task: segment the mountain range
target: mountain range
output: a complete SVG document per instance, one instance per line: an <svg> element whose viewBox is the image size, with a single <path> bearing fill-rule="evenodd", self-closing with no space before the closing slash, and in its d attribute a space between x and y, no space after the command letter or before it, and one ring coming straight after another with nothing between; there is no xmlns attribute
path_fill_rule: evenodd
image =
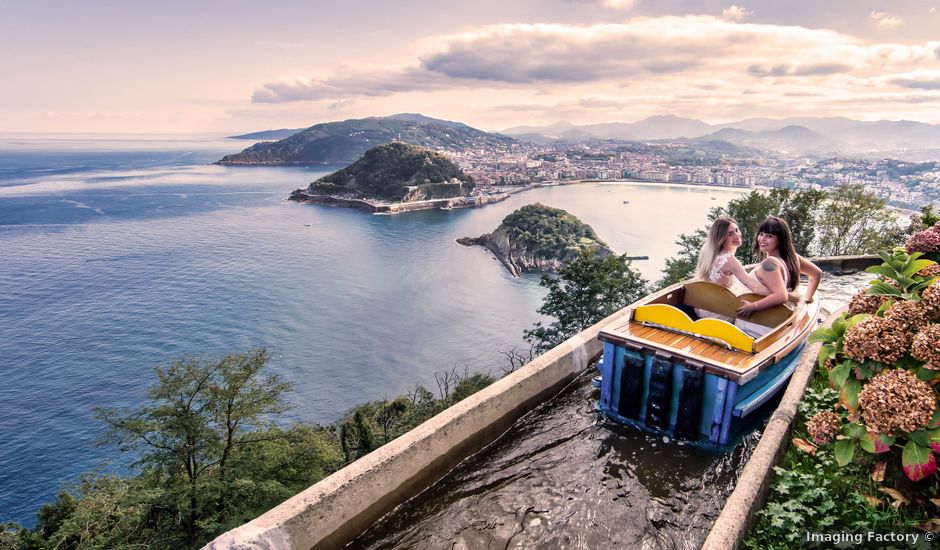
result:
<svg viewBox="0 0 940 550"><path fill-rule="evenodd" d="M637 122L629 123L606 123L577 126L567 122L561 122L547 126L518 126L504 130L500 133L522 140L539 141L563 140L575 142L589 140L644 140L726 141L736 145L790 153L823 155L836 154L887 154L906 153L912 156L933 156L940 159L940 125L909 121L861 121L840 117L800 117L780 119L753 118L725 124L712 125L699 120L674 116L655 116Z"/></svg>

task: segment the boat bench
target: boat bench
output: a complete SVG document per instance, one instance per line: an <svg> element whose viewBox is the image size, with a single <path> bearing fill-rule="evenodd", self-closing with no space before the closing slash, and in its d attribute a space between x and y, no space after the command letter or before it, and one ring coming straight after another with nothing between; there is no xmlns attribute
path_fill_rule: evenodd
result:
<svg viewBox="0 0 940 550"><path fill-rule="evenodd" d="M676 306L683 305L688 307L701 309L732 318L737 318L736 312L742 300L753 302L765 297L750 293L738 296L725 287L717 284L703 281L696 281L684 284L682 295ZM781 304L752 313L746 320L755 323L769 327L775 327L783 323L793 314L793 310L785 304Z"/></svg>

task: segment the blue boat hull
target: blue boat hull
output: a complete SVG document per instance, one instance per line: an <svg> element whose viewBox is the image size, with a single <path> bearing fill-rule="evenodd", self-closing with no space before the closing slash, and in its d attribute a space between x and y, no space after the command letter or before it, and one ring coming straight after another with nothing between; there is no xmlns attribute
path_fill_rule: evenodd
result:
<svg viewBox="0 0 940 550"><path fill-rule="evenodd" d="M636 425L660 433L696 441L722 445L727 444L745 423L744 420L784 389L798 362L799 357L806 341L744 384L688 366L679 358L659 355L651 351L643 353L608 342L604 343L604 352L599 368L601 372L600 397L596 406L604 415L618 422Z"/></svg>

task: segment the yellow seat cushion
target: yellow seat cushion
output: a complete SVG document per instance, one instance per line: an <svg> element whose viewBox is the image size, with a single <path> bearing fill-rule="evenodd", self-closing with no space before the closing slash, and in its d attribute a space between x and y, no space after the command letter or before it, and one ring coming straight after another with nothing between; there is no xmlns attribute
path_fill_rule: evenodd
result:
<svg viewBox="0 0 940 550"><path fill-rule="evenodd" d="M705 318L694 321L682 311L674 306L663 304L650 304L636 307L633 314L633 320L640 323L649 323L683 332L695 336L714 338L726 343L734 349L750 353L754 351L754 338L744 333L741 329L726 321L712 318Z"/></svg>

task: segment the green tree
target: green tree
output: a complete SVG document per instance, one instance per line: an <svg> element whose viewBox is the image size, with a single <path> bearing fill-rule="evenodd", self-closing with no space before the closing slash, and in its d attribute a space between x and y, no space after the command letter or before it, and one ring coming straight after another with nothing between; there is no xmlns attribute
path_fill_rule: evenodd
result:
<svg viewBox="0 0 940 550"><path fill-rule="evenodd" d="M625 255L612 254L600 260L596 260L591 252L583 251L576 259L560 270L557 277L543 276L540 283L548 292L538 312L556 319L546 326L541 322L536 323L532 329L524 331L524 338L535 347L536 352L541 353L559 344L571 336L642 297L647 292L647 282L640 274L631 269L631 263Z"/></svg>
<svg viewBox="0 0 940 550"><path fill-rule="evenodd" d="M274 375L262 377L261 372L268 362L268 353L262 349L246 355L229 355L218 361L196 359L175 362L168 368L157 367L155 371L159 382L146 393L152 404L130 414L108 409L99 409L96 414L110 426L110 433L123 451L139 452L138 466L143 476L166 491L163 506L179 517L185 544L193 546L227 520L235 480L230 476L229 467L233 455L271 436L258 433L272 429L272 416L285 410L284 394L290 387Z"/></svg>
<svg viewBox="0 0 940 550"><path fill-rule="evenodd" d="M824 190L813 190L791 191L787 189L772 189L768 196L775 205L776 214L786 220L791 229L794 247L799 254L807 256L814 254L813 244L815 240L818 214L828 195ZM752 247L753 241L744 241L744 246Z"/></svg>
<svg viewBox="0 0 940 550"><path fill-rule="evenodd" d="M817 225L819 240L819 254L831 256L872 253L879 250L892 248L896 243L903 240L903 229L898 222L896 215L885 208L885 201L866 191L863 186L847 185L840 185L830 192L826 201L822 206Z"/></svg>
<svg viewBox="0 0 940 550"><path fill-rule="evenodd" d="M704 243L707 236L707 229L700 229L690 234L680 234L676 242L679 247L679 251L676 256L666 259L662 278L657 284L658 289L692 278L697 264L698 254Z"/></svg>

